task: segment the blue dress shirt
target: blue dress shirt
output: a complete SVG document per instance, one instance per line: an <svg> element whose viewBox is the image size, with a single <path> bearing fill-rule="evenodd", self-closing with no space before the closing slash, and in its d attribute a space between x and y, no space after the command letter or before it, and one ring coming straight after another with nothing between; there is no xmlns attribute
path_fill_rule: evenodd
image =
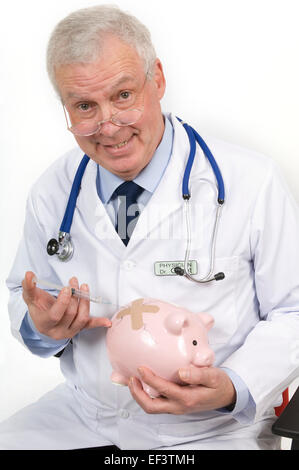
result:
<svg viewBox="0 0 299 470"><path fill-rule="evenodd" d="M145 206L154 192L164 174L172 153L174 131L171 123L167 117L165 117L165 130L161 141L148 165L142 171L134 180L138 184L145 189L138 199L138 203L141 208ZM27 312L23 320L20 330L24 342L31 352L42 357L50 357L62 350L68 344L69 340L54 340L38 332L34 325L28 312ZM246 385L238 375L233 371L227 368L223 368L232 381L236 390L236 402L233 410L229 411L224 408L217 411L223 413L231 413L239 422L244 423L249 422L253 419L255 412L255 404L250 394ZM108 214L115 226L115 217L117 200L111 200L111 197L116 188L124 181L98 164L96 183L97 192L102 202L105 206Z"/></svg>

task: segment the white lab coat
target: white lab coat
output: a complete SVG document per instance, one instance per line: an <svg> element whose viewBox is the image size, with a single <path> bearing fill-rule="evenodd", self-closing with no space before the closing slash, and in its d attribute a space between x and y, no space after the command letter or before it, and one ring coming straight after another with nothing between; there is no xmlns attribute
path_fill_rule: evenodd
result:
<svg viewBox="0 0 299 470"><path fill-rule="evenodd" d="M90 160L84 175L71 229L75 250L73 259L67 264L47 255L46 246L49 239L57 236L75 173L83 154L79 148L58 159L39 179L29 195L24 235L8 282L11 292L9 308L13 333L21 341L19 329L27 308L22 298L20 285L26 270L32 270L40 277L65 285L72 276L77 276L80 283L88 283L92 294L102 296L119 305L123 305L139 297L149 296L179 304L195 312L206 311L215 317L215 325L210 332L210 343L216 354L216 366L228 367L236 372L246 384L256 404L256 416L251 420L241 413L237 418L216 411L178 416L161 414L148 415L132 399L128 388L113 385L110 381L111 367L107 357L104 328L82 331L61 355L61 368L74 394L77 412L89 416L88 430L97 434L99 446L110 442L124 449L187 446L181 448L271 448L271 425L274 415L273 407L279 404L282 390L298 375L299 289L299 228L297 206L287 190L272 160L236 146L213 139L205 138L222 172L226 190L226 200L219 226L216 251L215 272L223 271L226 277L222 281L199 285L178 276L159 277L154 274L154 262L184 260L186 237L181 190L182 178L189 151L189 143L185 131L175 118L171 116L175 131L173 154L159 186L141 214L127 248L120 240L96 191L96 164ZM217 185L209 164L198 148L190 180L193 238L190 259L197 260L201 277L208 270L210 246L216 207ZM78 437L70 436L56 426L55 434L57 448L73 448L87 445ZM92 304L91 315L112 316L116 308ZM27 446L55 448L55 444L45 442L37 436L34 443L27 438ZM50 394L46 406L54 406L56 395ZM43 435L44 422L38 435ZM90 447L96 443L90 438Z"/></svg>

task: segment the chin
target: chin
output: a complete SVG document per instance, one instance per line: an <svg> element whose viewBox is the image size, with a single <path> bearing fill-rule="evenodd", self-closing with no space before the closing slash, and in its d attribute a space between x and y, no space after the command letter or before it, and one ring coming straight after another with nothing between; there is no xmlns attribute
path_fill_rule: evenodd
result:
<svg viewBox="0 0 299 470"><path fill-rule="evenodd" d="M132 180L139 174L141 170L138 170L134 168L107 168L109 171L115 174L121 178L125 180Z"/></svg>
<svg viewBox="0 0 299 470"><path fill-rule="evenodd" d="M111 159L105 167L107 170L115 174L121 178L126 179L134 179L143 169L146 166L147 162L145 163L138 161L132 157L126 158L124 157L117 162L113 162L116 164L111 165Z"/></svg>

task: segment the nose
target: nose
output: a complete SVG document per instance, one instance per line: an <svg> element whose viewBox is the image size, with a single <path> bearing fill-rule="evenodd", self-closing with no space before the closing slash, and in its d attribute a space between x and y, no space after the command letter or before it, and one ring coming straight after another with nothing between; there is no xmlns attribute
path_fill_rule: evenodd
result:
<svg viewBox="0 0 299 470"><path fill-rule="evenodd" d="M101 123L100 128L98 132L98 134L100 134L107 137L112 137L118 132L119 128L119 127L109 120L108 120Z"/></svg>
<svg viewBox="0 0 299 470"><path fill-rule="evenodd" d="M196 366L205 366L207 367L212 365L214 361L214 352L211 350L207 348L207 349L202 350L195 353L192 363Z"/></svg>
<svg viewBox="0 0 299 470"><path fill-rule="evenodd" d="M117 111L113 106L112 103L106 103L101 105L101 116L99 116L101 120L98 123L99 127L100 127L97 133L98 135L102 135L108 137L113 137L119 129L119 126L115 125L111 120Z"/></svg>

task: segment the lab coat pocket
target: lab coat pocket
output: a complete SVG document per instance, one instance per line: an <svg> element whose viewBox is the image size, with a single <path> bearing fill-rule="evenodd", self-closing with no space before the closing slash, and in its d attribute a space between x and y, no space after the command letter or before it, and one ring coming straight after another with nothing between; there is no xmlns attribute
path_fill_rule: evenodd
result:
<svg viewBox="0 0 299 470"><path fill-rule="evenodd" d="M219 433L223 432L228 429L234 428L238 425L234 420L227 415L217 415L213 412L205 412L200 414L200 418L193 415L185 415L181 421L159 424L158 431L159 438L163 443L164 445L171 446L182 444L182 443L195 441L200 439L211 438Z"/></svg>
<svg viewBox="0 0 299 470"><path fill-rule="evenodd" d="M213 327L209 332L209 340L211 346L226 343L233 335L236 331L238 325L237 321L236 298L237 283L239 263L239 256L234 257L220 258L215 259L214 273L223 272L225 276L224 280L214 281L205 285L207 294L204 298L203 310L209 312L213 317L215 322Z"/></svg>
<svg viewBox="0 0 299 470"><path fill-rule="evenodd" d="M73 395L77 405L77 412L81 419L85 424L88 428L94 432L98 432L99 422L99 412L98 407L87 399L84 392L78 386L72 385L72 389Z"/></svg>

